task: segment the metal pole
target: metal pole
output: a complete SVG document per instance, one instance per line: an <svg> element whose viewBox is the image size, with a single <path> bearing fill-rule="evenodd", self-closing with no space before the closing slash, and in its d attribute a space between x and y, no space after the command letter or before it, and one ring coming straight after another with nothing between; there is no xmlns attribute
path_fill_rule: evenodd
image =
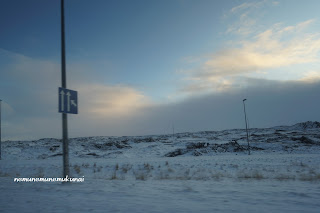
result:
<svg viewBox="0 0 320 213"><path fill-rule="evenodd" d="M250 156L250 150L249 139L248 130L247 119L245 105L245 101L248 99L244 99L243 101L244 109L245 118L246 128L247 139L248 145L248 153Z"/></svg>
<svg viewBox="0 0 320 213"><path fill-rule="evenodd" d="M173 134L172 135L173 141L174 143L174 138L175 140L174 135L174 123L173 126Z"/></svg>
<svg viewBox="0 0 320 213"><path fill-rule="evenodd" d="M1 131L1 124L2 126L1 121L1 106L2 100L0 100L0 161L2 159L1 154L2 150L1 149L1 136L2 138Z"/></svg>
<svg viewBox="0 0 320 213"><path fill-rule="evenodd" d="M67 115L66 113L62 113L62 126L63 146L63 177L69 176L69 158L68 139L68 124ZM61 0L61 64L62 88L66 88L67 87L66 82L66 69L65 50L65 34L64 15L64 0Z"/></svg>

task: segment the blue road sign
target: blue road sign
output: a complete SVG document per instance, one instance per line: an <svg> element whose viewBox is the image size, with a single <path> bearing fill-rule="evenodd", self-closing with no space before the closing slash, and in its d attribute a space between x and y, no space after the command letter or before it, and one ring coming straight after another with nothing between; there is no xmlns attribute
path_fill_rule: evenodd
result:
<svg viewBox="0 0 320 213"><path fill-rule="evenodd" d="M77 91L75 91L59 87L59 112L62 113L78 114L78 104L77 95Z"/></svg>

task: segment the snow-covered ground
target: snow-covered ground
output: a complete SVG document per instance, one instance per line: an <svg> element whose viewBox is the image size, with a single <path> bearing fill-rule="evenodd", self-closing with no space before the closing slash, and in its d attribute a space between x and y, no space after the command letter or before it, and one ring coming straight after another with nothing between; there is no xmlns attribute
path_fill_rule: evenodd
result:
<svg viewBox="0 0 320 213"><path fill-rule="evenodd" d="M249 155L245 131L240 129L232 130L189 133L180 133L173 135L162 135L131 137L91 137L70 139L70 171L72 177L84 177L84 182L65 184L54 182L14 182L14 178L25 177L62 177L62 145L59 139L43 139L36 141L6 141L2 143L2 159L0 163L0 212L117 212L283 212L318 212L320 207L320 124L316 122L306 122L287 127L283 126L265 129L250 129L250 145L251 155Z"/></svg>

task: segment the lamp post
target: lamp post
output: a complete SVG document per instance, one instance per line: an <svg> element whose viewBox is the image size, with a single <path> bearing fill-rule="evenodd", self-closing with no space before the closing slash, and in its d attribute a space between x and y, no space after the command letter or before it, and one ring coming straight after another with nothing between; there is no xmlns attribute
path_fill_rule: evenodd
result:
<svg viewBox="0 0 320 213"><path fill-rule="evenodd" d="M245 102L247 99L243 99L244 112L245 116L246 131L247 136L248 148L248 153L250 156L250 152L249 137L248 131L247 118L246 113Z"/></svg>

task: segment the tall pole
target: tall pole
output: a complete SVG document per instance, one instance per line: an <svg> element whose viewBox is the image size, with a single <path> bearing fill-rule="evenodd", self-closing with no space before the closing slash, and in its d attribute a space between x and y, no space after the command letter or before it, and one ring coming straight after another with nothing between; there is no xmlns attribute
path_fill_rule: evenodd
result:
<svg viewBox="0 0 320 213"><path fill-rule="evenodd" d="M175 134L174 131L174 123L172 127L173 127L172 131L173 129L172 137L173 143L175 141L174 134Z"/></svg>
<svg viewBox="0 0 320 213"><path fill-rule="evenodd" d="M62 113L62 126L63 146L63 177L69 176L69 158L68 139L68 124L67 115L66 113ZM65 49L65 35L64 14L64 0L61 0L61 70L62 88L67 88L66 81L66 68Z"/></svg>
<svg viewBox="0 0 320 213"><path fill-rule="evenodd" d="M250 152L249 137L248 131L247 118L246 114L245 101L248 99L245 99L243 100L244 112L245 116L246 130L247 137L248 147L248 153L250 156Z"/></svg>
<svg viewBox="0 0 320 213"><path fill-rule="evenodd" d="M2 101L0 98L0 161L2 159L1 154L2 150L1 149L1 136L2 138L1 131L1 105Z"/></svg>

